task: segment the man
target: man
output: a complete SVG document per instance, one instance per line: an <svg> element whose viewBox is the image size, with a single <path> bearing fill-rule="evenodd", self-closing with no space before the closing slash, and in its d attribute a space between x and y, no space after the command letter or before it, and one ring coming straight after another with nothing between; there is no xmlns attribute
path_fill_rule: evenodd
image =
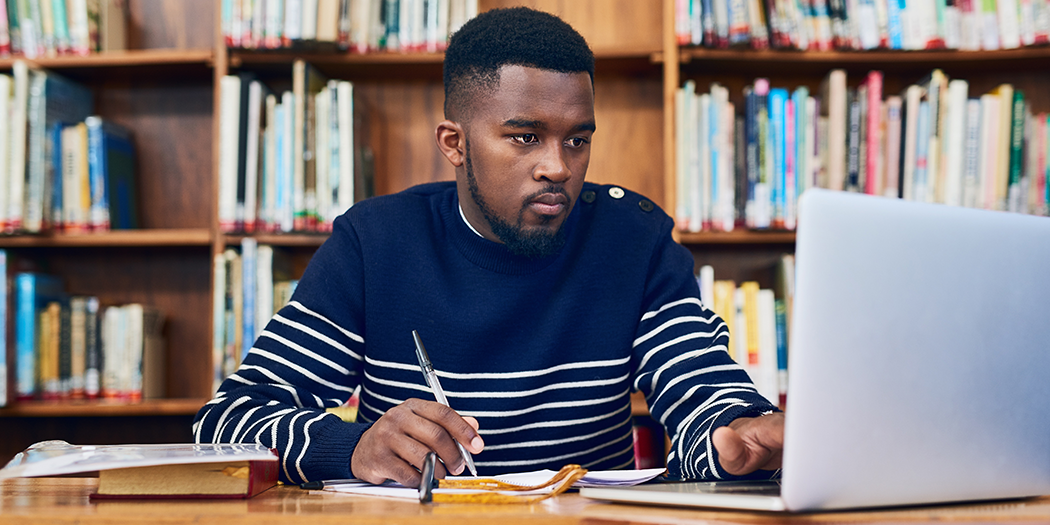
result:
<svg viewBox="0 0 1050 525"><path fill-rule="evenodd" d="M445 60L445 120L436 127L437 146L456 170L456 182L433 183L359 203L336 221L333 233L310 262L289 305L275 315L241 365L197 416L193 431L198 442L259 442L281 453L281 478L288 482L353 476L376 483L391 479L413 486L428 451L440 456L438 476L465 470L456 442L471 452L481 474L552 468L574 462L593 469L630 468L633 457L629 390L642 390L653 414L673 437L668 469L682 478L720 478L779 468L784 422L725 351L729 334L723 321L701 305L690 253L671 239L672 220L648 200L621 188L584 183L594 132L593 55L582 37L557 17L523 8L488 11L469 22L451 38ZM417 363L411 331L419 331L453 408L435 403ZM343 403L360 386L359 423L346 423L323 409Z"/></svg>

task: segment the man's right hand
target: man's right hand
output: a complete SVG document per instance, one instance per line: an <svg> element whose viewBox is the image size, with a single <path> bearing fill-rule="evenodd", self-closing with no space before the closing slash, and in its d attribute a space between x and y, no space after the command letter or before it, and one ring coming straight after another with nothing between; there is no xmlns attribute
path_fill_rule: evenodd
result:
<svg viewBox="0 0 1050 525"><path fill-rule="evenodd" d="M454 475L462 472L466 466L455 442L460 442L472 454L480 453L485 445L477 431L478 425L476 418L462 417L450 408L436 402L417 399L408 399L403 403L389 410L362 435L351 459L351 470L356 478L375 484L391 479L407 486L417 486L420 481L420 470L427 452L434 451L442 461L437 464L435 476L442 479L446 474L446 465Z"/></svg>

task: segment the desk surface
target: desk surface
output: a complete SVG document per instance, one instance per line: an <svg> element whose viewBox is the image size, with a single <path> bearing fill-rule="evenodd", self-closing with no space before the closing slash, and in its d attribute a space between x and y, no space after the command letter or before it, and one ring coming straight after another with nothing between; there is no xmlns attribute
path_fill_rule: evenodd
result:
<svg viewBox="0 0 1050 525"><path fill-rule="evenodd" d="M647 524L704 525L738 523L761 525L786 522L809 523L914 523L951 521L969 523L1050 523L1050 496L1025 500L973 505L957 505L871 512L808 514L792 516L746 512L722 512L612 504L592 501L575 494L567 494L533 505L420 504L409 501L302 490L296 487L277 486L249 500L113 501L89 502L89 495L97 488L97 478L38 478L5 480L0 485L0 524L32 525L45 523L116 524L144 523L154 525L185 523L227 525L306 524L430 524L453 525L493 524L502 525L531 524L556 525L569 524L592 525Z"/></svg>

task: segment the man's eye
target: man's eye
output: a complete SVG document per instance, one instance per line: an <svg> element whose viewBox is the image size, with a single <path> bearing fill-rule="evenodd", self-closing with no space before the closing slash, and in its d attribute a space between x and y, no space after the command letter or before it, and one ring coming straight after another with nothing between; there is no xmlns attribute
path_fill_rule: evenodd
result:
<svg viewBox="0 0 1050 525"><path fill-rule="evenodd" d="M532 143L538 142L538 138L536 134L526 133L525 134L517 135L515 138L518 142L527 144Z"/></svg>
<svg viewBox="0 0 1050 525"><path fill-rule="evenodd" d="M568 140L567 143L572 147L577 147L575 148L581 147L589 142L586 138L580 137L575 137Z"/></svg>

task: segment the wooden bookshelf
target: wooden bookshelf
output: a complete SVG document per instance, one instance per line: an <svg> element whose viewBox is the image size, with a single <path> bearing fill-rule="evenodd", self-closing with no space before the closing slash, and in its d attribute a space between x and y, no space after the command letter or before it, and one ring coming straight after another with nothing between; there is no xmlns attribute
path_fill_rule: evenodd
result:
<svg viewBox="0 0 1050 525"><path fill-rule="evenodd" d="M238 246L245 235L226 235L219 230L217 219L219 80L227 74L249 70L281 90L290 85L292 60L302 57L332 78L351 80L370 111L369 129L375 154L375 192L386 195L421 183L454 179L454 172L434 145L434 125L443 119L442 53L389 53L361 54L226 49L221 37L220 0L130 0L128 51L77 57L41 58L32 62L87 84L94 91L97 113L133 130L136 147L141 230L78 234L0 236L0 246L63 277L71 293L97 295L107 304L142 302L160 307L168 316L164 335L168 346L167 398L139 403L19 403L0 410L0 462L39 439L65 439L72 442L188 441L190 419L212 393L212 260L226 248ZM743 86L764 75L775 85L816 87L830 68L847 68L852 83L870 69L886 70L886 93L898 90L939 66L950 76L971 80L971 92L983 92L1003 81L1022 87L1037 110L1050 110L1050 47L988 52L812 52L713 50L678 46L674 34L674 0L480 0L480 10L524 5L558 14L585 35L597 56L595 90L597 128L587 180L624 186L650 197L665 210L675 209L674 92L687 77L702 86L716 80L727 86L736 104ZM794 250L794 232L740 230L727 233L676 233L677 240L692 251L697 265L712 264L719 277L772 283L772 269L780 255ZM325 234L252 234L253 239L289 252L299 275ZM10 70L14 59L0 57L0 70ZM648 412L636 398L632 406L636 415Z"/></svg>

